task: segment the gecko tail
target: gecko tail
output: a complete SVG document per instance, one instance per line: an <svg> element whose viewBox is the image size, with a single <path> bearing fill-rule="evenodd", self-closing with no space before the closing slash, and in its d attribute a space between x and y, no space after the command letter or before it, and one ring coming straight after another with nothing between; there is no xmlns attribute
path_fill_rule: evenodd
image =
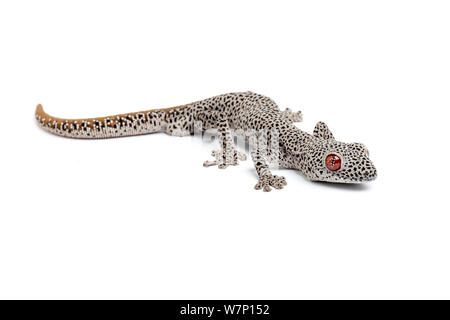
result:
<svg viewBox="0 0 450 320"><path fill-rule="evenodd" d="M39 126L43 129L55 135L72 138L91 139L100 139L139 135L153 133L167 130L169 119L184 112L184 109L191 104L163 109L156 109L104 117L75 119L64 119L51 116L45 112L42 105L38 104L35 111L35 116Z"/></svg>

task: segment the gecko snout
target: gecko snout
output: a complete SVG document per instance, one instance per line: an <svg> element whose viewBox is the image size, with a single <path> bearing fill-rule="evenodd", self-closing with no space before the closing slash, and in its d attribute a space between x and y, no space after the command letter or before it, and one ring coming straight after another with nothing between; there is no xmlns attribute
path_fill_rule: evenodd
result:
<svg viewBox="0 0 450 320"><path fill-rule="evenodd" d="M377 176L377 172L375 167L373 165L369 170L365 170L363 173L364 181L371 181L375 180Z"/></svg>

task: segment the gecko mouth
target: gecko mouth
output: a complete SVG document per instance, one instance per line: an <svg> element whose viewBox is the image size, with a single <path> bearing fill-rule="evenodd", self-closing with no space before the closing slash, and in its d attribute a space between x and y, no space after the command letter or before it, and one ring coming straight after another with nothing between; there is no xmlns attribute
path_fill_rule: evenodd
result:
<svg viewBox="0 0 450 320"><path fill-rule="evenodd" d="M373 168L373 169L369 171L365 171L356 177L353 177L349 179L342 179L346 181L341 181L344 183L356 183L354 184L369 182L375 180L377 177L377 173L375 168Z"/></svg>
<svg viewBox="0 0 450 320"><path fill-rule="evenodd" d="M335 175L327 177L325 177L321 179L312 179L313 181L317 181L333 183L352 184L358 184L372 181L376 179L377 177L377 172L375 168L372 168L374 169L364 171L360 174L356 175Z"/></svg>
<svg viewBox="0 0 450 320"><path fill-rule="evenodd" d="M357 168L353 167L352 169L348 168L335 177L340 181L337 182L348 183L363 183L372 181L377 178L377 171L372 163L366 164Z"/></svg>

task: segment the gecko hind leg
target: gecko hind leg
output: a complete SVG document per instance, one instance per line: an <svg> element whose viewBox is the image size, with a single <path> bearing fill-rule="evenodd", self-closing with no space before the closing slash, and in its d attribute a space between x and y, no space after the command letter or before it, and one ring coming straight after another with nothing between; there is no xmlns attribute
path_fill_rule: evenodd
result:
<svg viewBox="0 0 450 320"><path fill-rule="evenodd" d="M203 166L206 167L217 165L219 169L223 169L231 165L235 166L239 164L239 161L245 161L247 156L243 153L236 150L235 151L233 138L228 125L225 115L221 115L219 123L219 142L222 149L212 151L211 155L216 159L212 160L204 161Z"/></svg>
<svg viewBox="0 0 450 320"><path fill-rule="evenodd" d="M247 156L243 153L233 149L231 150L214 150L211 154L215 159L211 161L212 160L205 161L203 164L204 167L214 166L217 165L219 169L223 169L231 165L235 166L239 164L239 161L245 161Z"/></svg>

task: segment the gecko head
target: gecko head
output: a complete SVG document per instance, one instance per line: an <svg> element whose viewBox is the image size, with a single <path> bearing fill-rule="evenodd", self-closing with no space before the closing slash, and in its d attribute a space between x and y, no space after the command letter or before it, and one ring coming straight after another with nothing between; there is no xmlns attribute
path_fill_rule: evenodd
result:
<svg viewBox="0 0 450 320"><path fill-rule="evenodd" d="M304 171L309 179L315 181L321 181L339 183L359 183L371 181L375 179L377 175L376 169L369 157L368 149L362 143L345 143L336 141L325 123L319 121L314 130L314 137L302 161L306 166Z"/></svg>

